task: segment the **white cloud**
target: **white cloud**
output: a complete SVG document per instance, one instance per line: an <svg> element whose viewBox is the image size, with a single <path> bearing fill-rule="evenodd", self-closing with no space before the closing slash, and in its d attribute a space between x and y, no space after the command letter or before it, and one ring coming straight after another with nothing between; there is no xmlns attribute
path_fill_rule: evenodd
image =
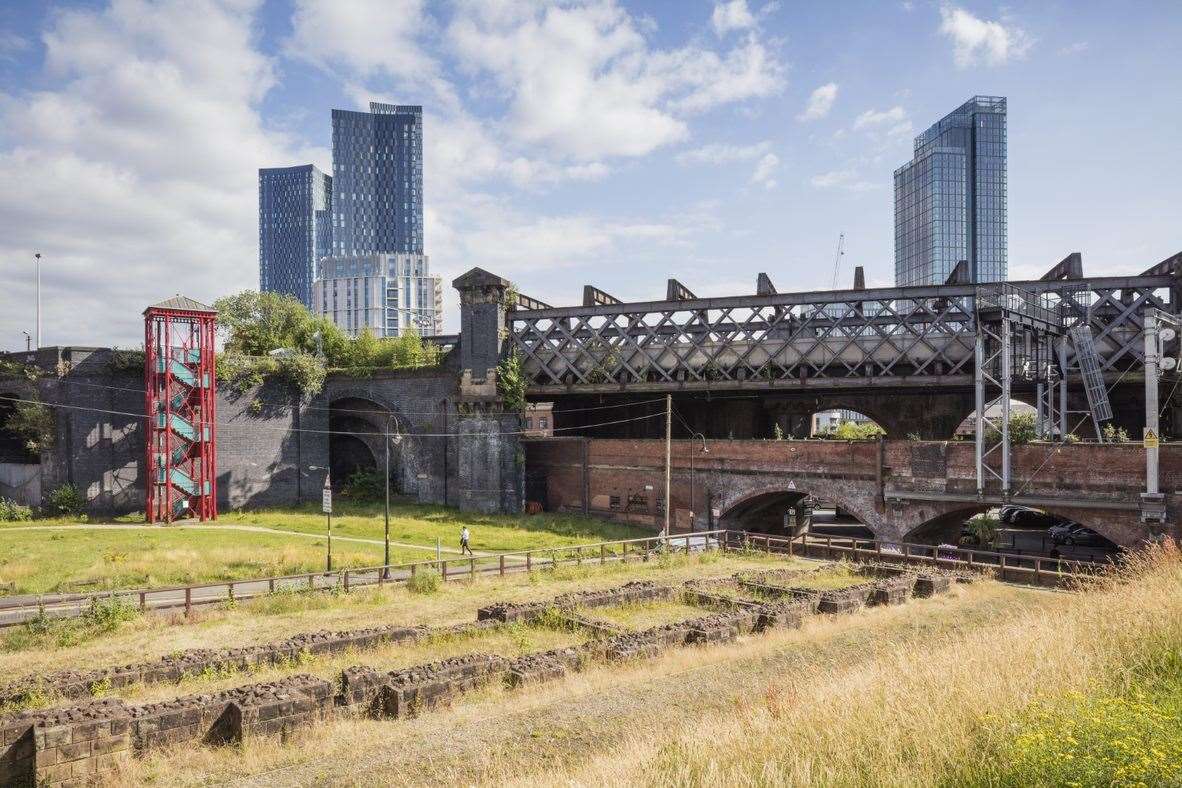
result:
<svg viewBox="0 0 1182 788"><path fill-rule="evenodd" d="M818 120L828 115L837 97L839 88L837 84L831 82L816 88L811 94L805 110L797 116L797 120L803 122Z"/></svg>
<svg viewBox="0 0 1182 788"><path fill-rule="evenodd" d="M783 67L754 32L724 53L693 44L663 51L649 46L643 26L613 0L558 6L525 2L490 4L471 0L461 4L448 29L448 39L461 64L473 75L490 77L497 91L508 99L509 111L503 127L518 143L543 147L552 154L590 161L607 156L640 156L688 137L687 115L726 104L772 95L783 86Z"/></svg>
<svg viewBox="0 0 1182 788"><path fill-rule="evenodd" d="M767 189L772 189L776 187L777 181L773 177L780 164L779 158L773 153L766 153L758 162L752 174L751 182L762 185Z"/></svg>
<svg viewBox="0 0 1182 788"><path fill-rule="evenodd" d="M728 0L724 2L716 2L711 18L711 23L716 33L721 36L730 31L748 29L754 27L756 22L755 18L748 7L746 0Z"/></svg>
<svg viewBox="0 0 1182 788"><path fill-rule="evenodd" d="M1064 55L1071 55L1083 53L1089 49L1089 42L1085 41L1077 41L1059 49L1059 54Z"/></svg>
<svg viewBox="0 0 1182 788"><path fill-rule="evenodd" d="M882 185L866 180L854 169L845 169L827 172L813 176L809 181L813 186L822 189L837 189L855 192L862 192L881 188Z"/></svg>
<svg viewBox="0 0 1182 788"><path fill-rule="evenodd" d="M983 20L965 9L952 5L943 5L940 10L941 20L940 32L952 39L954 47L954 60L958 68L966 68L982 63L993 66L1005 64L1010 58L1021 59L1033 43L1031 38L1020 28L1013 24L1005 24L1006 20L998 21Z"/></svg>
<svg viewBox="0 0 1182 788"><path fill-rule="evenodd" d="M679 153L676 158L678 164L721 164L753 160L768 152L771 146L771 141L763 141L749 145L711 144Z"/></svg>
<svg viewBox="0 0 1182 788"><path fill-rule="evenodd" d="M257 168L313 161L326 168L329 152L303 148L287 135L264 126L257 107L275 81L273 63L253 49L255 3L242 0L123 1L101 10L69 10L54 14L43 36L47 55L42 90L0 97L0 124L5 130L5 148L0 151L0 178L22 188L0 190L0 257L27 260L35 248L43 253L44 326L46 343L137 342L143 306L179 291L203 301L257 284ZM0 334L11 337L32 324L31 307L0 310ZM29 277L21 275L6 282L6 294L13 306L33 303Z"/></svg>
<svg viewBox="0 0 1182 788"><path fill-rule="evenodd" d="M901 106L897 105L886 110L868 110L862 113L855 119L853 126L854 131L862 131L877 137L884 137L890 139L910 136L913 128L907 113Z"/></svg>

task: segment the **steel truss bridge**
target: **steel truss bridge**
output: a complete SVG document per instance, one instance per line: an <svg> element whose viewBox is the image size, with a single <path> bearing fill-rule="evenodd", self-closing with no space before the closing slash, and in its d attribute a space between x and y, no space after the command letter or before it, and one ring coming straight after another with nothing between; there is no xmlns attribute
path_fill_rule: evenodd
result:
<svg viewBox="0 0 1182 788"><path fill-rule="evenodd" d="M1079 254L1071 255L1038 280L988 284L960 283L961 265L945 285L778 294L769 277L760 274L756 294L700 299L678 281L670 279L666 300L626 303L587 285L582 306L556 308L522 295L506 317L510 343L523 359L529 395L534 398L572 394L675 391L966 387L975 385L979 354L978 338L986 339L986 361L996 354L989 344L1001 342L999 323L1010 324L1010 372L1026 380L1059 380L1079 363L1075 346L1061 338L1076 328L1089 327L1102 375L1110 382L1143 363L1143 313L1151 307L1176 315L1182 310L1181 252L1136 276L1083 277Z"/></svg>
<svg viewBox="0 0 1182 788"><path fill-rule="evenodd" d="M524 295L506 316L512 348L523 357L528 395L537 398L577 394L751 390L773 393L827 390L932 391L972 388L974 395L977 495L993 490L1006 497L1012 492L1010 406L1015 386L1034 392L1037 405L1036 432L1041 439L1068 434L1068 378L1082 382L1095 435L1103 442L1101 424L1113 417L1107 391L1131 373L1140 378L1146 357L1145 322L1148 314L1178 315L1182 308L1182 252L1135 276L1084 278L1079 253L1070 255L1038 280L980 284L964 282L967 264L960 263L945 285L779 294L766 274L759 274L755 295L699 299L682 283L670 279L665 301L625 303L591 286L585 288L583 306L556 309Z"/></svg>

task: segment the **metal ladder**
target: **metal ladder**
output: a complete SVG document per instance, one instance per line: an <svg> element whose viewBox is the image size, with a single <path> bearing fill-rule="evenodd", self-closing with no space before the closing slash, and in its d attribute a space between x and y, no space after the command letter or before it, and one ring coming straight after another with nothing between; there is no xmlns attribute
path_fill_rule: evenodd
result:
<svg viewBox="0 0 1182 788"><path fill-rule="evenodd" d="M1093 339L1091 327L1086 324L1071 328L1068 333L1075 350L1076 358L1083 381L1090 412L1098 441L1102 441L1101 422L1110 421L1113 416L1106 386Z"/></svg>

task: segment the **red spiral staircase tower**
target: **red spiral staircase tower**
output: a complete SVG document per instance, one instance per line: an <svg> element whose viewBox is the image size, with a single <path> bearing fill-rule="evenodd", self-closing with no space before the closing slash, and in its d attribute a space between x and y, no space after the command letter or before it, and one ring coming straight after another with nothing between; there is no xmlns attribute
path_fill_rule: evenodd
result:
<svg viewBox="0 0 1182 788"><path fill-rule="evenodd" d="M145 405L147 417L146 515L148 523L171 522L187 516L209 521L217 517L216 464L216 439L215 310L194 300L178 295L145 309Z"/></svg>

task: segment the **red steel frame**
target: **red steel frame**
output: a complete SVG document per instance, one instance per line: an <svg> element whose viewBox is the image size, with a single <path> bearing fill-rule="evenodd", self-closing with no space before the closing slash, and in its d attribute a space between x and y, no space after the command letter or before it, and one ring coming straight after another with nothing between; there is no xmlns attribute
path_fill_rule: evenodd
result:
<svg viewBox="0 0 1182 788"><path fill-rule="evenodd" d="M174 508L179 501L188 499L187 513L203 521L217 518L217 485L215 337L215 312L149 307L145 312L145 408L147 416L146 445L146 522L171 522L179 517ZM174 417L181 417L194 427L194 440L190 442L173 432ZM178 361L194 375L197 384L190 387L173 374L172 361ZM172 483L174 469L181 470L197 487L194 495ZM182 459L174 460L173 449L187 443ZM199 352L196 362L190 358L191 350ZM172 400L179 399L175 410Z"/></svg>

